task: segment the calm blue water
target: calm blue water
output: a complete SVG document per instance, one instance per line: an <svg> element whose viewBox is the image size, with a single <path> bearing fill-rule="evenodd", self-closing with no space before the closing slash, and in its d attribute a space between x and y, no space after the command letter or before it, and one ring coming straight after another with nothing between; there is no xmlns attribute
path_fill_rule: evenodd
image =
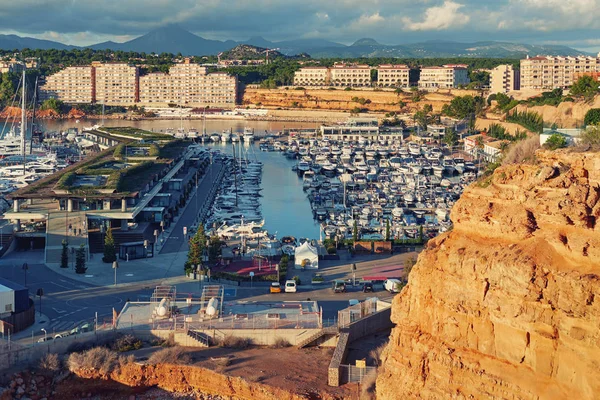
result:
<svg viewBox="0 0 600 400"><path fill-rule="evenodd" d="M278 238L285 236L305 237L313 239L319 239L319 226L314 220L310 205L302 186L302 180L290 169L296 162L288 159L278 152L263 152L259 150L257 144L245 145L242 149L242 155L250 160L258 160L263 162L262 193L262 214L265 221L265 228L272 234L276 232ZM216 144L213 148L220 148L224 153L232 154L232 145Z"/></svg>
<svg viewBox="0 0 600 400"><path fill-rule="evenodd" d="M287 236L304 237L319 239L319 226L313 219L312 211L308 200L302 188L302 180L290 169L296 162L288 159L278 152L263 152L259 150L257 144L244 147L244 151L248 150L248 158L263 161L262 196L262 213L265 220L265 228L272 234L277 233L277 237ZM256 135L262 135L265 131L276 132L286 128L315 128L317 124L278 122L231 120L206 120L206 129L208 133L217 132L230 128L241 133L245 127L254 128ZM181 121L141 121L105 120L105 126L130 126L153 131L163 131L168 128L178 128ZM78 124L74 121L64 120L39 121L46 131L64 131L72 127L78 128L94 124L89 121L83 121ZM183 120L184 129L195 128L201 133L203 126L202 121L193 121ZM219 148L227 154L232 154L232 145L215 144L215 148Z"/></svg>

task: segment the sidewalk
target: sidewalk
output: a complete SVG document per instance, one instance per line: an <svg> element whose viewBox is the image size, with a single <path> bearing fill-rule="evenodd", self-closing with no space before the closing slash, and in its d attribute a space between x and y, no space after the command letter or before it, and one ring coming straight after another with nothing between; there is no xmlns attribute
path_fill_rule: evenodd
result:
<svg viewBox="0 0 600 400"><path fill-rule="evenodd" d="M27 339L31 340L33 331L34 337L33 344L35 344L39 338L37 337L41 334L43 334L42 329L48 327L50 319L44 314L40 314L36 309L35 316L35 320L34 324L33 324L22 331L11 335L11 341L23 341L27 342ZM49 338L52 334L52 332L48 332ZM36 301L36 307L38 304ZM7 336L4 337L7 339Z"/></svg>

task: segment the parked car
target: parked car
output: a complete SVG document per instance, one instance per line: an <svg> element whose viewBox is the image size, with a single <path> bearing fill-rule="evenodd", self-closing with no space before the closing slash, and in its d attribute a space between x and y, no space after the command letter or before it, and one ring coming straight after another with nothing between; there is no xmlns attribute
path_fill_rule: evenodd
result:
<svg viewBox="0 0 600 400"><path fill-rule="evenodd" d="M94 330L93 324L87 323L80 326L76 327L70 331L70 335L83 333L86 332L90 332Z"/></svg>
<svg viewBox="0 0 600 400"><path fill-rule="evenodd" d="M367 292L373 292L375 291L374 286L372 282L366 282L363 284L362 291L362 292L366 293Z"/></svg>
<svg viewBox="0 0 600 400"><path fill-rule="evenodd" d="M287 280L285 284L285 293L293 293L297 292L297 288L296 281L292 280Z"/></svg>
<svg viewBox="0 0 600 400"><path fill-rule="evenodd" d="M270 287L270 293L281 293L281 286L279 282L273 282Z"/></svg>
<svg viewBox="0 0 600 400"><path fill-rule="evenodd" d="M384 281L384 288L391 293L398 293L400 289L401 285L401 282L397 279L388 279Z"/></svg>
<svg viewBox="0 0 600 400"><path fill-rule="evenodd" d="M346 284L344 281L340 280L335 280L332 284L332 289L334 293L341 293L346 292Z"/></svg>

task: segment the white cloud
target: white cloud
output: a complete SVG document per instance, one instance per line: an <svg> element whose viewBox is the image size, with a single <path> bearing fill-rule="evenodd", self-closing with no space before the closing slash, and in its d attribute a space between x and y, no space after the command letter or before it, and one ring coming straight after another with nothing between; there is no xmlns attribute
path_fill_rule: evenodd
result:
<svg viewBox="0 0 600 400"><path fill-rule="evenodd" d="M403 18L403 22L407 30L415 31L438 30L443 30L451 28L458 28L463 26L470 21L470 17L467 15L459 12L460 9L464 7L464 5L448 0L441 5L431 7L425 10L422 22L416 22L409 18Z"/></svg>

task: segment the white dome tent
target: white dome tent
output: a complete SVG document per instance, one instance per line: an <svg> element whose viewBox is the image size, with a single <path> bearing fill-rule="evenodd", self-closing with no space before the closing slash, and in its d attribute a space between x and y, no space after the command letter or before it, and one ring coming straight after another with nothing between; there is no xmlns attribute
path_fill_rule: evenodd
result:
<svg viewBox="0 0 600 400"><path fill-rule="evenodd" d="M309 269L318 269L318 251L316 247L313 247L308 241L295 249L295 269L301 269L304 262L304 268Z"/></svg>

